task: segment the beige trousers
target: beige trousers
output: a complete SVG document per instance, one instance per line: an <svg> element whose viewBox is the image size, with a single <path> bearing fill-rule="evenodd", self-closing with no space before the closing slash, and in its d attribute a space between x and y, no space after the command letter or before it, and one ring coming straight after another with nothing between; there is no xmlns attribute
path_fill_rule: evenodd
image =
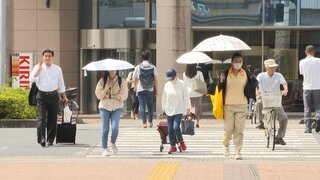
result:
<svg viewBox="0 0 320 180"><path fill-rule="evenodd" d="M224 108L224 138L223 142L224 146L229 146L230 142L230 141L233 137L233 142L235 146L235 152L240 152L243 142L243 134L245 123L246 116L248 112L247 111L247 105L245 104L243 105L225 105Z"/></svg>

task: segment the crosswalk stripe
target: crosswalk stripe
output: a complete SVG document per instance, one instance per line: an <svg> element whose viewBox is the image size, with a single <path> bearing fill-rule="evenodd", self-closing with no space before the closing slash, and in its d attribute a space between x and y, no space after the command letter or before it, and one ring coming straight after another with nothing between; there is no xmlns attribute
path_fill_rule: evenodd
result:
<svg viewBox="0 0 320 180"><path fill-rule="evenodd" d="M119 135L116 143L119 150L118 154L110 156L109 158L126 158L130 157L135 158L168 158L172 157L183 158L223 158L222 149L222 142L224 133L222 128L202 128L196 129L196 135L192 136L184 135L184 139L187 145L187 152L178 153L171 155L167 153L170 146L169 144L164 144L164 152L160 152L161 139L159 134L155 128L142 129L131 127L124 127L119 129ZM284 146L276 145L275 152L265 147L265 142L264 131L252 128L245 128L244 135L243 147L241 152L245 158L250 159L258 158L267 159L275 159L292 158L293 160L304 159L302 160L320 159L320 155L319 134L305 134L302 129L297 128L287 129L285 140L288 144ZM97 143L97 145L90 147L86 157L89 158L100 158L102 153L101 145ZM232 152L233 154L234 146L231 140L230 145L231 154Z"/></svg>

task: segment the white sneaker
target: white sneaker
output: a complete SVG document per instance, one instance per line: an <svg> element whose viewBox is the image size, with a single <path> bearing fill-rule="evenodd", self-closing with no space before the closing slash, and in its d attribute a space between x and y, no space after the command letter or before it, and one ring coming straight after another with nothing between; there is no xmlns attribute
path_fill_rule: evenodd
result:
<svg viewBox="0 0 320 180"><path fill-rule="evenodd" d="M109 149L104 149L102 153L102 156L110 156L111 152Z"/></svg>
<svg viewBox="0 0 320 180"><path fill-rule="evenodd" d="M242 156L240 152L238 153L236 153L234 158L236 159L234 160L241 160L242 158Z"/></svg>
<svg viewBox="0 0 320 180"><path fill-rule="evenodd" d="M230 153L229 146L223 146L223 152L225 157L226 155L226 157L230 155Z"/></svg>
<svg viewBox="0 0 320 180"><path fill-rule="evenodd" d="M111 144L113 154L117 154L118 152L118 150L115 144Z"/></svg>

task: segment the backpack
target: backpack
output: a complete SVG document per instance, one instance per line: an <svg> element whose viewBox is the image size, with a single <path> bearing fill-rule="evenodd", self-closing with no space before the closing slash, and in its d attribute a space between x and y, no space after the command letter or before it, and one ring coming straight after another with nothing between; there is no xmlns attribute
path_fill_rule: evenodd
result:
<svg viewBox="0 0 320 180"><path fill-rule="evenodd" d="M142 63L139 67L140 73L139 77L140 83L143 89L150 89L154 87L154 67L150 64L146 65L142 65Z"/></svg>
<svg viewBox="0 0 320 180"><path fill-rule="evenodd" d="M37 105L36 96L38 92L38 88L35 82L33 82L31 88L29 92L28 101L30 106L35 106Z"/></svg>

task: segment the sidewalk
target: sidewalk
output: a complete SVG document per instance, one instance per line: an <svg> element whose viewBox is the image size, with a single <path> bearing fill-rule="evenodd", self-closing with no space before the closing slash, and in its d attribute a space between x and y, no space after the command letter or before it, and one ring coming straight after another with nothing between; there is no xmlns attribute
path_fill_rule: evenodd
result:
<svg viewBox="0 0 320 180"><path fill-rule="evenodd" d="M42 160L28 161L20 160L0 161L0 179L13 179L17 180L22 179L26 180L55 179L70 178L80 180L124 179L135 179L139 180L144 179L175 179L179 180L200 179L208 180L209 179L226 180L241 179L245 180L256 179L278 179L303 180L319 179L320 169L316 167L320 162L260 162L234 161L229 161L217 162L213 160L170 160L172 159L152 160L145 159L137 160L105 160Z"/></svg>

